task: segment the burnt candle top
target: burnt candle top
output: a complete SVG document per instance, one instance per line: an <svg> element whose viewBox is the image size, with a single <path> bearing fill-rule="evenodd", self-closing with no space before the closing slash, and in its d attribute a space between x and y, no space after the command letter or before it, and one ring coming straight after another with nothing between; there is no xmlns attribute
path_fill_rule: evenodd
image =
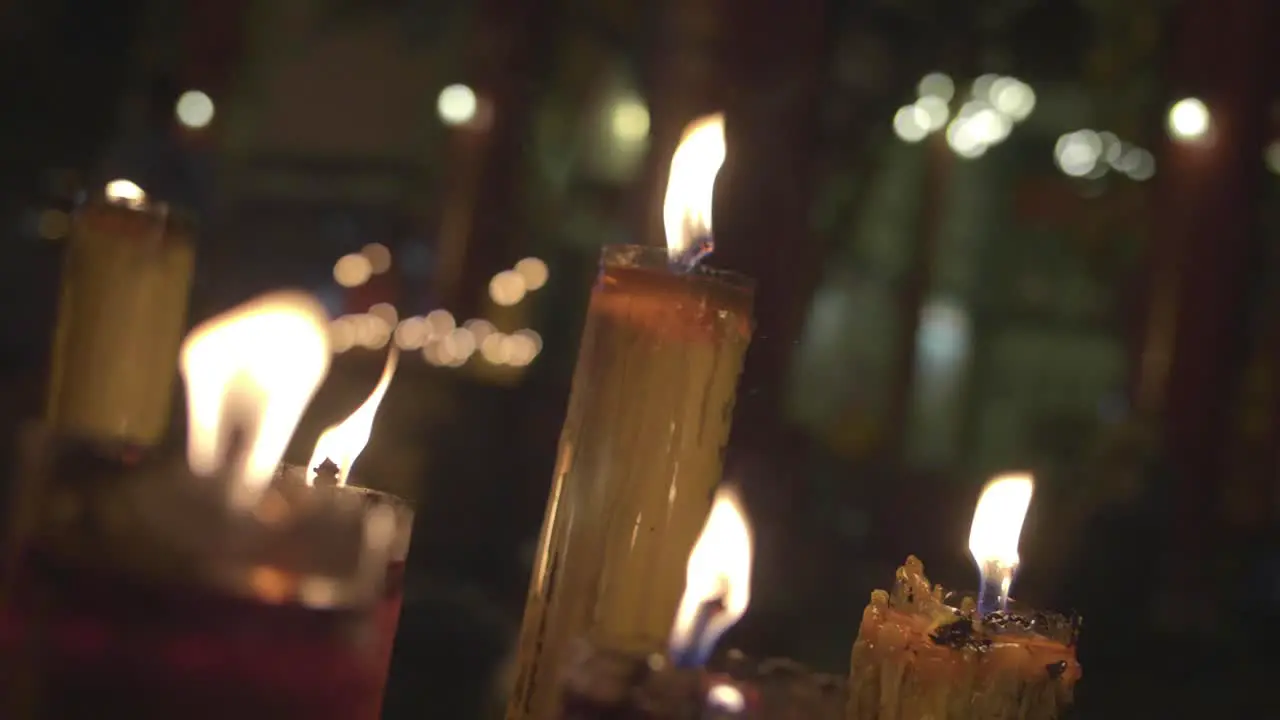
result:
<svg viewBox="0 0 1280 720"><path fill-rule="evenodd" d="M1081 621L1078 616L1068 616L1015 606L1011 611L994 612L982 617L977 614L973 597L947 592L939 585L931 585L919 560L912 555L897 572L893 592L876 591L866 612L876 614L927 635L934 644L942 647L982 649L1001 642L1019 642L1040 645L1059 645L1065 650L1075 647Z"/></svg>
<svg viewBox="0 0 1280 720"><path fill-rule="evenodd" d="M738 336L744 340L750 337L754 282L749 278L735 273L698 266L688 270L671 264L664 248L633 246L609 246L603 252L599 281L593 295L591 311L625 318L663 335L712 338L729 334Z"/></svg>
<svg viewBox="0 0 1280 720"><path fill-rule="evenodd" d="M166 244L189 242L193 229L191 219L182 211L173 209L162 203L147 203L131 205L98 197L82 205L75 211L73 223L76 232L87 235L120 239L128 238Z"/></svg>

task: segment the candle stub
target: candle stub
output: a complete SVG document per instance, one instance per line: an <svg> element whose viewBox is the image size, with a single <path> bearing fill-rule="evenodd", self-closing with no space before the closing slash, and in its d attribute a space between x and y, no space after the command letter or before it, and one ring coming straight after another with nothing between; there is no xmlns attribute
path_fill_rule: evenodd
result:
<svg viewBox="0 0 1280 720"><path fill-rule="evenodd" d="M931 585L918 558L910 557L897 572L893 592L876 590L866 608L852 654L847 719L852 720L924 720L928 718L992 718L1024 720L1052 720L1061 716L1072 700L1074 685L1082 675L1075 648L1079 622L1053 613L1012 610L979 617L973 597L949 598L940 585Z"/></svg>
<svg viewBox="0 0 1280 720"><path fill-rule="evenodd" d="M752 286L743 278L698 268L687 272L670 267L666 249L625 246L605 248L599 282L593 290L522 628L516 685L508 712L508 718L550 718L559 704L558 668L568 660L569 644L581 639L638 654L664 652L684 587L688 558L711 508L714 489L721 479L722 452L728 438L736 387L751 329Z"/></svg>
<svg viewBox="0 0 1280 720"><path fill-rule="evenodd" d="M187 319L187 306L195 257L189 227L163 205L139 202L121 203L109 198L91 201L75 212L64 263L47 407L47 419L60 433L149 447L160 441L170 420L171 396L176 374L178 351Z"/></svg>

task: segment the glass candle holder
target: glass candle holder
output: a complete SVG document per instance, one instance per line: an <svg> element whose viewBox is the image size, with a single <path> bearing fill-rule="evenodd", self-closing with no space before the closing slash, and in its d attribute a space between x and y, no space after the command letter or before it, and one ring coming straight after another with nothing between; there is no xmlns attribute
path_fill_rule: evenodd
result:
<svg viewBox="0 0 1280 720"><path fill-rule="evenodd" d="M147 448L159 443L168 425L179 350L186 324L194 261L191 223L164 203L152 202L133 185L134 194L99 194L81 205L74 214L63 268L45 419L62 434L116 440Z"/></svg>
<svg viewBox="0 0 1280 720"><path fill-rule="evenodd" d="M520 637L516 682L507 718L552 718L559 710L559 669L567 659L572 644L582 639L604 648L640 655L665 651L674 616L683 591L689 554L701 530L722 472L722 456L729 434L737 383L752 330L753 283L742 276L701 268L687 270L670 266L666 249L634 246L605 247L598 281L592 293Z"/></svg>
<svg viewBox="0 0 1280 720"><path fill-rule="evenodd" d="M44 477L25 479L40 485L32 516L36 521L24 544L0 625L0 716L38 719L139 718L377 718L401 584L386 575L400 548L407 550L407 505L361 489L316 489L278 478L249 512L228 508L226 487L216 478L193 477L182 468L153 461L124 472L101 469L102 457L74 439L56 438L42 444Z"/></svg>

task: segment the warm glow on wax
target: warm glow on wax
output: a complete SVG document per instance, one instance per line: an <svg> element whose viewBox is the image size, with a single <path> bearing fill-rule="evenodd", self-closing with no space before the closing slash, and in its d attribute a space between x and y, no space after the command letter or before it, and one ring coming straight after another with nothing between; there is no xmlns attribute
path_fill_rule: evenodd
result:
<svg viewBox="0 0 1280 720"><path fill-rule="evenodd" d="M998 587L998 599L1002 608L1006 603L1014 572L1019 562L1018 545L1022 527L1033 495L1034 481L1029 473L1011 473L996 477L986 485L977 503L970 532L969 549L982 574L984 595L988 586Z"/></svg>
<svg viewBox="0 0 1280 720"><path fill-rule="evenodd" d="M720 488L717 493L701 534L690 554L687 570L685 590L671 631L670 646L673 655L684 656L692 652L699 658L706 658L721 635L740 619L749 605L753 549L753 535L740 500L735 492L728 488ZM723 605L708 615L707 606L718 601Z"/></svg>
<svg viewBox="0 0 1280 720"><path fill-rule="evenodd" d="M712 200L715 180L726 156L726 146L723 114L717 113L700 118L688 126L672 157L670 172L664 203L663 216L667 247L672 260L679 260L694 252L696 258L710 251L709 247L699 251L697 247L709 241L712 228Z"/></svg>
<svg viewBox="0 0 1280 720"><path fill-rule="evenodd" d="M195 327L184 341L179 361L186 386L188 413L188 462L192 472L207 476L223 474L234 482L237 500L253 500L272 479L302 414L327 372L330 360L328 320L322 305L310 295L298 292L276 292L257 298Z"/></svg>
<svg viewBox="0 0 1280 720"><path fill-rule="evenodd" d="M338 466L337 480L339 485L345 484L351 467L367 445L371 434L374 417L397 369L399 353L396 347L391 347L382 375L377 385L367 400L343 421L328 428L320 435L307 466L306 475L308 484L312 484L317 476L316 470L326 459Z"/></svg>

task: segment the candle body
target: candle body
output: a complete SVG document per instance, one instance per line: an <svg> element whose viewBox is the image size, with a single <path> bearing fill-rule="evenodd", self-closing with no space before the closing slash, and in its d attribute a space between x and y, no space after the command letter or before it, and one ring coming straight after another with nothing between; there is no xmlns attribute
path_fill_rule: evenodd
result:
<svg viewBox="0 0 1280 720"><path fill-rule="evenodd" d="M95 200L76 211L64 262L46 415L50 424L63 433L149 446L158 443L168 425L179 350L187 319L187 308L195 256L189 233L162 207L130 207Z"/></svg>
<svg viewBox="0 0 1280 720"><path fill-rule="evenodd" d="M971 597L958 610L944 603L941 586L931 586L918 559L911 557L898 572L893 593L876 590L864 614L852 655L847 718L851 720L966 720L973 717L1006 720L1049 720L1060 717L1071 702L1074 685L1081 675L1074 648L1074 626L1063 618L1039 613L1020 615L995 614L984 620L974 620Z"/></svg>
<svg viewBox="0 0 1280 720"><path fill-rule="evenodd" d="M583 637L608 647L642 654L664 650L683 589L688 558L710 508L714 488L721 478L723 449L728 438L737 381L750 337L752 288L742 279L701 270L684 273L668 269L665 250L623 246L605 249L600 278L592 294L518 647L516 682L507 718L554 718L559 705L559 670L570 644Z"/></svg>
<svg viewBox="0 0 1280 720"><path fill-rule="evenodd" d="M215 478L193 478L180 469L156 464L128 468L104 467L101 456L77 440L51 439L31 450L46 456L29 464L34 476L20 479L38 488L32 508L36 523L24 541L7 598L0 605L0 717L76 719L108 717L155 718L377 718L401 585L388 583L387 570L396 566L400 524L390 534L381 495L355 488L309 489L299 483L276 482L250 514L226 510L227 494Z"/></svg>

